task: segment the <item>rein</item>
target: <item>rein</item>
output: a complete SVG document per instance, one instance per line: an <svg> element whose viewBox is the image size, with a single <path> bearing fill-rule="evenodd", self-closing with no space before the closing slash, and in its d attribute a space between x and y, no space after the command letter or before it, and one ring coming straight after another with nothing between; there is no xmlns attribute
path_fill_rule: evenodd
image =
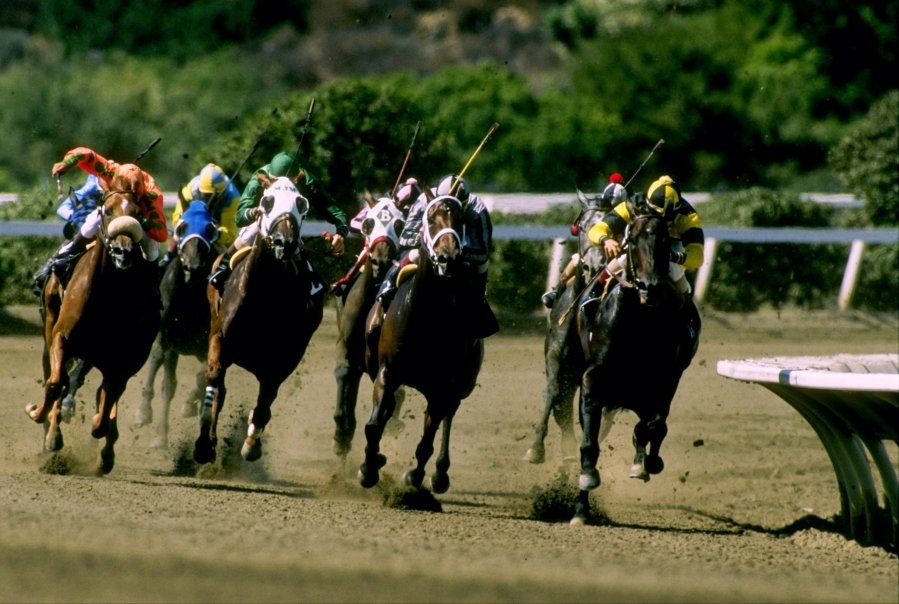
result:
<svg viewBox="0 0 899 604"><path fill-rule="evenodd" d="M461 249L462 245L461 238L457 230L447 227L440 229L436 234L432 235L429 228L424 227L424 240L428 256L435 265L437 264L437 254L434 248L435 242L445 235L451 235ZM461 211L462 205L458 199L450 196L442 196L429 201L424 211L425 222L432 206L448 201L452 201L457 205Z"/></svg>

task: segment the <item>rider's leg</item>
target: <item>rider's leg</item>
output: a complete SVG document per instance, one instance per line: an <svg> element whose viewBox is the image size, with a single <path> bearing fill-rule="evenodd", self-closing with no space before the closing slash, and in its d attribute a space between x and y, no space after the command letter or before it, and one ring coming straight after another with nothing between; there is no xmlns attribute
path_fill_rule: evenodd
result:
<svg viewBox="0 0 899 604"><path fill-rule="evenodd" d="M231 272L230 262L233 255L237 250L252 244L258 232L258 223L254 223L242 228L239 232L237 238L227 247L218 263L212 270L208 278L209 283L213 285L220 293L222 292L226 281Z"/></svg>
<svg viewBox="0 0 899 604"><path fill-rule="evenodd" d="M552 308L556 300L564 290L573 275L580 260L580 255L576 253L571 256L567 265L562 271L560 275L559 283L553 288L544 293L541 297L541 302L548 308Z"/></svg>
<svg viewBox="0 0 899 604"><path fill-rule="evenodd" d="M96 235L99 230L101 218L98 211L94 211L88 214L80 229L76 231L71 240L63 244L44 265L33 276L35 293L39 295L42 288L51 271L58 265L65 267L69 262L83 253L89 243Z"/></svg>
<svg viewBox="0 0 899 604"><path fill-rule="evenodd" d="M397 261L387 272L376 295L376 301L381 307L382 312L386 310L395 294L397 287L397 278L401 269L406 265L417 262L419 257L419 253L417 249L402 251Z"/></svg>
<svg viewBox="0 0 899 604"><path fill-rule="evenodd" d="M486 295L486 290L488 278L487 263L478 267L473 267L476 271L473 277L474 288L473 289L472 306L468 313L473 323L475 337L481 339L487 338L499 331L499 325L495 315L489 305Z"/></svg>

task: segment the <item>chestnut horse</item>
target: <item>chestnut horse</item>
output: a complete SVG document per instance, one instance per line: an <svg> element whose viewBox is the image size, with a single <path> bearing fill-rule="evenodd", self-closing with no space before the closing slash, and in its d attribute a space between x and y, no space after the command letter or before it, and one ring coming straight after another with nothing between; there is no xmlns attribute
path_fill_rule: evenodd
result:
<svg viewBox="0 0 899 604"><path fill-rule="evenodd" d="M600 478L597 468L602 410L620 408L633 411L639 417L633 433L635 455L630 476L645 481L665 468L659 449L667 433L667 417L681 377L696 351L699 327L697 313L693 335L687 330L687 318L695 309L692 300L686 299L668 277L671 240L665 218L638 204L643 199L639 195L635 203L628 200L628 210L633 219L625 234L626 268L623 277L613 283L606 295L582 306L578 316L577 326L587 361L581 384L580 409L583 436L580 451L579 495L572 524L585 522L589 508L589 491L599 486Z"/></svg>
<svg viewBox="0 0 899 604"><path fill-rule="evenodd" d="M338 332L335 377L337 384L337 398L334 416L335 426L333 449L336 454L344 458L350 450L357 423L355 415L360 379L366 371L365 356L365 330L366 318L374 302L376 294L387 272L396 260L399 248L399 237L404 225L403 215L391 198L381 198L370 207L361 225L361 231L364 237L364 248L352 272L356 273L352 282L343 294L337 296L337 310Z"/></svg>
<svg viewBox="0 0 899 604"><path fill-rule="evenodd" d="M259 218L259 232L242 261L238 250L232 261L235 267L220 296L213 286L208 286L211 319L206 372L206 391L200 411L200 434L195 443L194 460L202 465L216 459L217 425L226 397L225 375L228 368L234 363L252 373L259 383L256 405L249 413L247 436L240 451L244 459L253 462L262 456L262 434L271 417L271 407L283 382L297 367L323 315L324 285L313 280L311 265L301 253L301 226L309 207L307 199L300 194L295 182L285 177L271 179L262 174L257 174L264 189L259 206L264 212Z"/></svg>
<svg viewBox="0 0 899 604"><path fill-rule="evenodd" d="M95 439L106 439L100 453L100 472L107 473L113 469L115 458L114 445L118 438L117 405L128 381L145 363L159 327L160 298L156 281L156 265L144 259L139 242L144 235L138 219L141 215L136 192L127 188L127 180L117 177L105 188L101 208L102 223L98 238L77 261L65 288L54 273L43 290L45 346L43 356L45 395L42 405L29 404L25 410L34 422L43 424L45 433L45 449L58 452L64 445L60 425L60 400L67 394L69 383L66 367L71 358L79 358L96 368L103 377L96 396L97 413L93 417L91 433Z"/></svg>
<svg viewBox="0 0 899 604"><path fill-rule="evenodd" d="M136 413L136 425L141 426L152 424L153 420L154 381L160 367L164 368L162 387L162 406L159 415L155 438L151 445L162 449L168 445L169 410L177 385L176 371L180 355L196 357L203 364L197 375L196 386L191 392L182 409L181 417L194 417L205 392L205 371L210 321L209 303L207 297L207 280L215 254L214 243L219 234L210 211L202 200L193 200L182 214L175 232L178 238L177 253L165 268L160 285L163 307L160 330L152 349L147 365L147 374L142 393L142 403Z"/></svg>
<svg viewBox="0 0 899 604"><path fill-rule="evenodd" d="M611 205L602 200L601 196L589 197L577 189L577 196L582 208L571 230L578 238L577 268L574 277L558 297L548 315L544 346L546 384L544 391L544 403L542 413L535 427L535 437L524 458L532 464L542 464L545 460L545 440L547 436L550 415L554 418L561 431L561 450L564 461L576 459L577 449L573 418L574 395L579 385L586 364L579 337L575 318L578 299L587 285L605 265L604 253L591 243L587 236L591 227L600 221Z"/></svg>
<svg viewBox="0 0 899 604"><path fill-rule="evenodd" d="M427 463L434 451L434 439L439 426L443 424L441 447L430 484L434 492L445 493L450 485L448 471L450 464L449 445L452 420L462 400L468 397L474 389L483 359L483 341L469 335L470 329L462 310L473 285L466 276L462 264L463 206L456 197L440 196L429 201L425 211L419 264L414 275L399 285L396 294L383 319L379 339L371 338L367 345L367 364L374 383L372 412L365 427L366 445L364 460L359 469L359 479L363 487L370 488L379 482L379 471L386 463L386 458L380 451L380 442L385 426L395 409L395 392L402 384L417 389L426 399L423 433L415 453L418 464L404 475L406 484L421 489Z"/></svg>

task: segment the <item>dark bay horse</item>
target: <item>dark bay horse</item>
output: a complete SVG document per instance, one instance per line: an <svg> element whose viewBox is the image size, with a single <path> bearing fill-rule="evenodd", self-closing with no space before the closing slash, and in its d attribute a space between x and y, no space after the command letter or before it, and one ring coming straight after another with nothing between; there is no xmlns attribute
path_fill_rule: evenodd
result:
<svg viewBox="0 0 899 604"><path fill-rule="evenodd" d="M544 391L544 404L541 416L535 426L535 437L524 458L532 464L542 464L545 460L545 439L547 435L550 415L554 418L561 431L561 449L564 460L576 460L577 448L573 419L574 395L579 386L586 363L576 326L577 302L585 287L605 265L604 253L591 243L587 236L591 227L599 222L611 205L600 196L588 197L578 189L577 194L582 209L572 227L572 233L578 236L577 267L572 280L558 297L548 315L544 346L546 384Z"/></svg>
<svg viewBox="0 0 899 604"><path fill-rule="evenodd" d="M69 378L65 369L70 359L79 358L96 368L103 377L96 396L97 413L93 416L91 433L94 438L106 440L100 452L100 472L107 473L113 469L115 457L114 446L118 438L117 405L128 381L145 363L159 327L160 298L156 282L156 265L144 259L139 242L144 235L138 219L140 215L136 194L125 179L116 176L104 190L101 227L99 237L78 260L65 287L54 273L43 290L44 320L44 343L43 364L45 380L45 395L42 405L29 404L25 409L31 419L44 425L46 450L57 451L63 447L63 438L60 428L60 401L69 389Z"/></svg>
<svg viewBox="0 0 899 604"><path fill-rule="evenodd" d="M425 466L434 451L434 439L439 426L443 424L441 447L435 463L436 470L430 482L433 492L444 493L450 486L448 471L450 464L449 445L452 420L462 400L468 397L474 389L483 358L483 342L469 335L466 319L461 311L472 287L462 267L462 203L453 196L440 196L429 201L425 212L419 263L414 275L399 285L395 297L384 316L379 339L368 342L367 363L374 383L372 412L365 428L366 443L365 456L359 470L359 479L363 487L370 488L379 482L379 471L386 463L386 458L380 451L380 442L385 426L395 409L395 392L402 384L417 389L426 399L423 433L415 453L417 465L405 474L406 485L421 489L425 474Z"/></svg>
<svg viewBox="0 0 899 604"><path fill-rule="evenodd" d="M645 481L665 468L659 449L667 433L667 417L681 377L696 351L699 325L695 323L695 338L687 330L687 308L694 309L692 300L685 300L668 276L671 240L665 218L636 203L628 202L628 209L633 219L625 235L626 267L623 278L614 281L606 295L582 306L582 312L578 312L578 331L587 361L581 385L580 410L583 433L580 454L579 495L572 524L584 523L589 511L589 491L599 486L600 478L596 467L599 455L599 434L603 409L621 408L633 411L639 417L633 433L635 453L631 476Z"/></svg>
<svg viewBox="0 0 899 604"><path fill-rule="evenodd" d="M142 403L136 413L136 425L141 426L153 423L154 381L160 367L165 367L162 388L163 404L159 414L155 440L151 446L163 448L168 444L169 410L177 385L176 371L180 355L197 357L203 365L199 370L195 387L184 404L181 415L185 417L194 417L205 392L205 368L208 345L210 314L207 296L207 279L215 254L214 243L219 233L209 210L203 201L193 200L182 214L175 232L178 238L177 253L165 268L160 285L163 308L159 333L153 346L147 365L148 371L142 394Z"/></svg>
<svg viewBox="0 0 899 604"><path fill-rule="evenodd" d="M256 405L249 413L247 436L240 451L244 459L253 462L262 456L262 434L271 417L271 407L283 382L297 367L314 332L322 321L324 285L313 281L307 259L299 253L302 245L301 226L309 207L307 199L300 194L295 182L285 177L270 179L258 173L264 191L259 206L264 212L259 219L259 232L242 261L236 252L231 263L236 264L220 298L213 285L208 287L211 318L206 375L206 389L200 412L200 434L195 443L194 458L197 463L209 463L216 458L217 425L226 397L225 375L228 368L234 363L252 373L259 383Z"/></svg>
<svg viewBox="0 0 899 604"><path fill-rule="evenodd" d="M344 294L337 296L337 310L338 330L335 375L337 386L337 398L334 416L335 428L333 447L335 454L345 457L351 448L356 426L355 414L360 380L366 371L365 354L365 329L366 319L375 299L377 291L386 273L396 260L399 249L399 236L404 226L403 215L391 198L381 198L370 207L361 225L361 230L364 237L364 248L354 268L357 274Z"/></svg>

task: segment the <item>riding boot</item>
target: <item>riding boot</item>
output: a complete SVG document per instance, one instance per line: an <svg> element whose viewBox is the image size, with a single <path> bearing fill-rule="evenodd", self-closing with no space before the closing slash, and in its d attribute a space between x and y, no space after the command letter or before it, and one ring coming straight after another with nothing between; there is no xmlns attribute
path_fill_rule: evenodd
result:
<svg viewBox="0 0 899 604"><path fill-rule="evenodd" d="M218 290L219 294L223 293L224 286L231 272L230 262L233 255L237 248L233 244L226 249L218 263L208 277L208 281Z"/></svg>
<svg viewBox="0 0 899 604"><path fill-rule="evenodd" d="M398 262L390 267L383 280L376 295L376 303L380 305L383 314L387 309L395 294L397 289L396 281L401 268L401 263Z"/></svg>
<svg viewBox="0 0 899 604"><path fill-rule="evenodd" d="M33 276L33 292L39 296L43 289L43 287L50 275L51 271L55 272L59 276L64 275L70 263L84 252L91 238L86 237L78 230L72 239L61 246L53 255Z"/></svg>
<svg viewBox="0 0 899 604"><path fill-rule="evenodd" d="M541 301L546 308L552 308L555 302L562 293L566 286L564 281L560 281L555 287L542 294Z"/></svg>

